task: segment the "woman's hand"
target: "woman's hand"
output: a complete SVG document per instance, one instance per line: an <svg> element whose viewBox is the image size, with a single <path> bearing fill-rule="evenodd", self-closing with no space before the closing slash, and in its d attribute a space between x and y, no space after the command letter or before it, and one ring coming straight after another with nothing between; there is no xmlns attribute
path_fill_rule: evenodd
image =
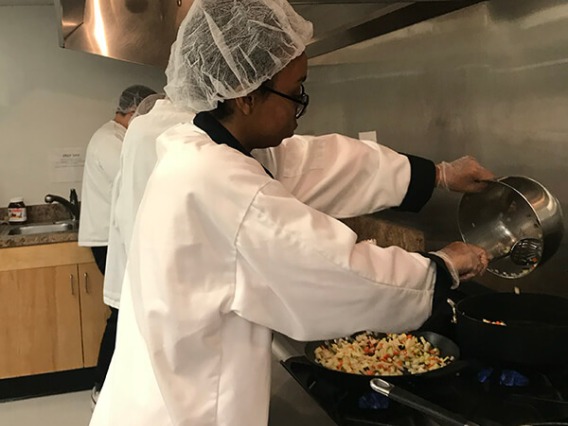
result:
<svg viewBox="0 0 568 426"><path fill-rule="evenodd" d="M444 162L436 165L437 173L437 178L436 182L437 186L453 191L460 192L480 192L488 185L483 181L495 179L495 175L491 172L479 164L477 160L470 156L464 156L450 163Z"/></svg>
<svg viewBox="0 0 568 426"><path fill-rule="evenodd" d="M451 274L455 284L461 281L465 281L471 279L484 273L488 266L489 260L488 253L480 247L462 242L453 242L442 249L433 253L443 259Z"/></svg>

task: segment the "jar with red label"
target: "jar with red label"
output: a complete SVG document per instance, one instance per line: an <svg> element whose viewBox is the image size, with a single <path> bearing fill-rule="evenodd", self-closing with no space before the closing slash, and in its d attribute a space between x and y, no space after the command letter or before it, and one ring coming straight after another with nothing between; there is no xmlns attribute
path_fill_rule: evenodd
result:
<svg viewBox="0 0 568 426"><path fill-rule="evenodd" d="M22 223L27 221L27 211L26 206L24 202L23 197L15 197L10 200L8 207L8 219L9 223Z"/></svg>

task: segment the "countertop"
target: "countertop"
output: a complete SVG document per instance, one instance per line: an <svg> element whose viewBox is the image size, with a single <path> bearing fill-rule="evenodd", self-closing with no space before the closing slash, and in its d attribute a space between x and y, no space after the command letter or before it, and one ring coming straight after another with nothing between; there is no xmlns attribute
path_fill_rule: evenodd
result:
<svg viewBox="0 0 568 426"><path fill-rule="evenodd" d="M4 222L0 221L0 248L9 248L67 242L74 242L78 240L78 234L76 230L72 231L47 233L28 235L9 235L10 230L16 225L11 225ZM21 225L31 225L43 223L53 223L65 221L69 221L69 214L62 205L55 203L54 204L32 205L27 207L27 215L28 221ZM0 220L7 220L7 209L0 207Z"/></svg>
<svg viewBox="0 0 568 426"><path fill-rule="evenodd" d="M423 233L418 230L376 218L373 214L349 219L341 220L358 235L358 241L371 238L376 240L377 245L384 247L396 245L411 251L423 251L425 246ZM12 225L0 224L0 248L7 248L77 241L78 237L77 231L61 232L27 235L8 235ZM69 220L69 215L61 205L56 204L28 206L28 221L27 225L62 221ZM5 209L0 209L0 219L6 217Z"/></svg>
<svg viewBox="0 0 568 426"><path fill-rule="evenodd" d="M13 226L4 224L0 226L0 248L9 248L27 246L39 245L56 243L77 241L78 237L78 232L74 231L58 232L28 235L9 235L8 233Z"/></svg>

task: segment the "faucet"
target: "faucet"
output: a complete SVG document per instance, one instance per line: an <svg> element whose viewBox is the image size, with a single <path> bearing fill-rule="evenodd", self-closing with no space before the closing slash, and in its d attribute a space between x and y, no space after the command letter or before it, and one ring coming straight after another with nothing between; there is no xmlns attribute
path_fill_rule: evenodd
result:
<svg viewBox="0 0 568 426"><path fill-rule="evenodd" d="M79 213L80 215L79 204L77 194L73 187L70 191L69 201L62 197L55 195L47 194L44 199L46 203L51 203L56 202L62 204L67 210L70 213L72 220L77 221L79 220Z"/></svg>

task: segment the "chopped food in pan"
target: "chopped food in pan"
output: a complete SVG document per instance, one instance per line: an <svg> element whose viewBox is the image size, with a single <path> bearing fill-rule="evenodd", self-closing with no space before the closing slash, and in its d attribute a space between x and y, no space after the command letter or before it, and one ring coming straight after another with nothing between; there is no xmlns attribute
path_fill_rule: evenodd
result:
<svg viewBox="0 0 568 426"><path fill-rule="evenodd" d="M506 326L507 324L505 322L501 321L494 321L488 320L484 318L481 320L485 323L493 324L495 325Z"/></svg>
<svg viewBox="0 0 568 426"><path fill-rule="evenodd" d="M327 368L349 373L372 376L394 376L406 374L416 374L428 372L446 366L454 360L453 356L441 357L440 350L421 337L417 337L410 334L387 334L386 337L379 338L371 332L363 332L352 338L340 338L329 341L316 348L315 353L315 358L318 363Z"/></svg>

